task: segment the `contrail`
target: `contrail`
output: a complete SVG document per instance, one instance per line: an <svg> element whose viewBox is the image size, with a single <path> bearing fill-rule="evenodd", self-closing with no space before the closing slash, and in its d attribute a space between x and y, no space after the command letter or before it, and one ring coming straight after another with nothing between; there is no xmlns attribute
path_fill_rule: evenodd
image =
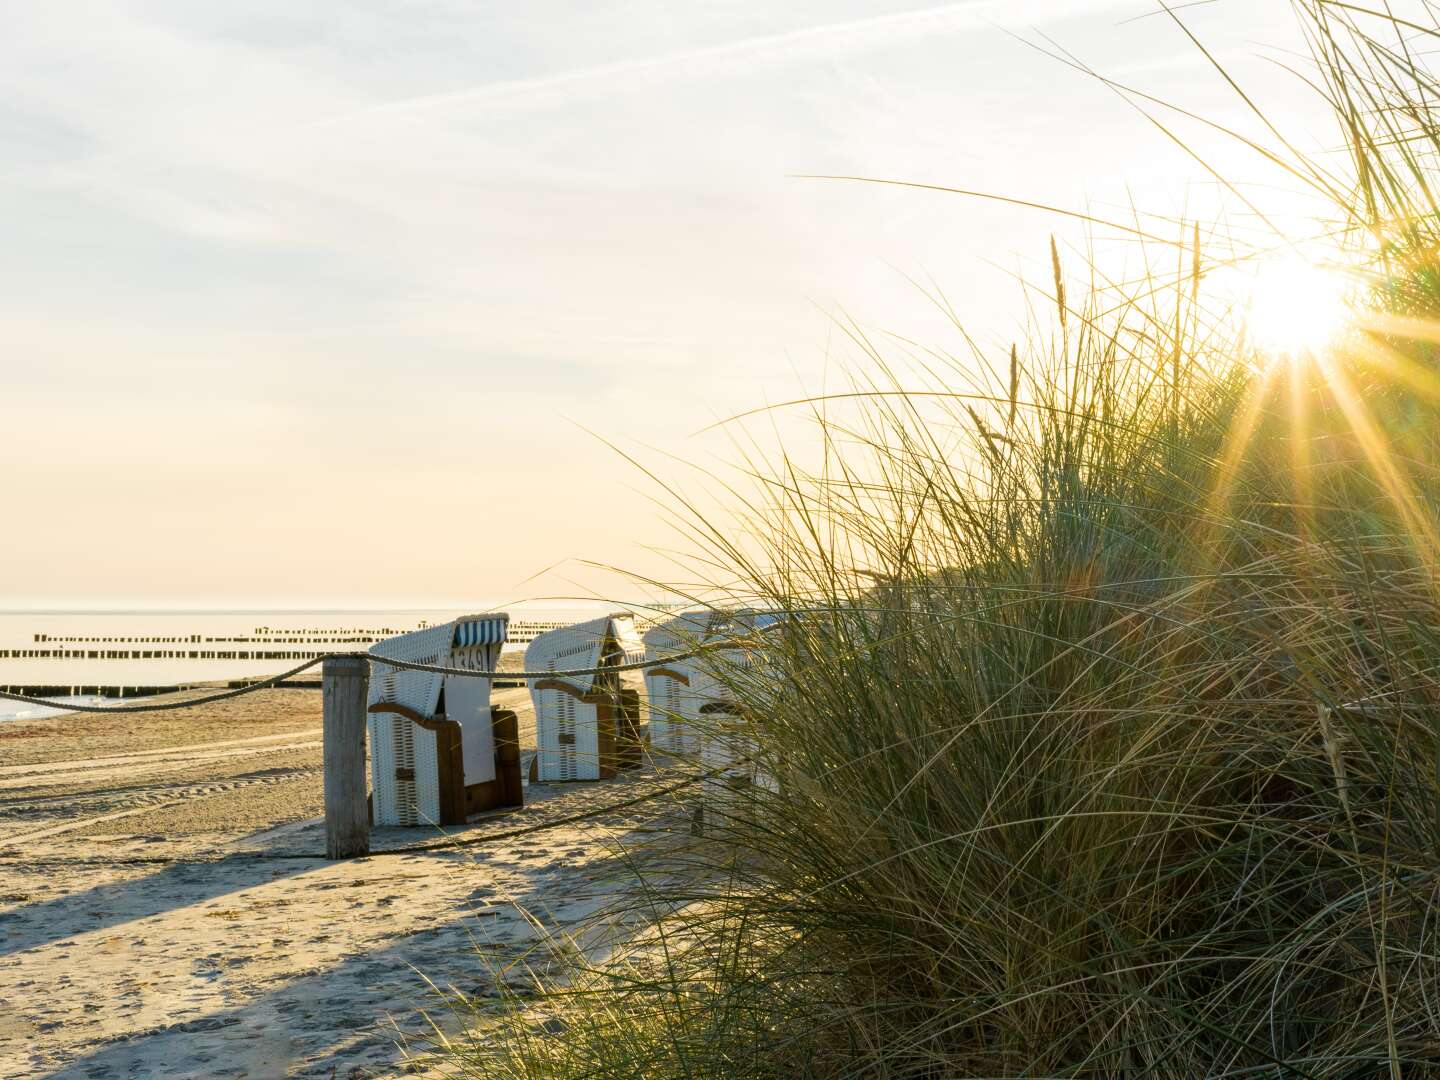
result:
<svg viewBox="0 0 1440 1080"><path fill-rule="evenodd" d="M380 115L430 112L455 107L490 109L523 109L544 108L603 93L626 92L672 81L747 70L772 63L874 50L902 41L972 29L1005 21L1004 14L1016 6L1003 0L964 0L954 3L896 13L861 18L649 57L605 63L546 76L500 81L462 90L395 100L314 122L306 127L335 125ZM1075 14L1076 0L1050 0L1045 14ZM1121 5L1100 2L1098 8Z"/></svg>

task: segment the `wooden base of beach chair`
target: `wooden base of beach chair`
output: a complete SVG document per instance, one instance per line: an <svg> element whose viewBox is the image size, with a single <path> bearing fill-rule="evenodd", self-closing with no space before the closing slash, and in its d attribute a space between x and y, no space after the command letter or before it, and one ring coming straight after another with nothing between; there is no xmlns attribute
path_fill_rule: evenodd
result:
<svg viewBox="0 0 1440 1080"><path fill-rule="evenodd" d="M616 721L616 767L622 769L639 769L643 763L645 746L640 725L640 696L638 691L626 688L620 691L620 705Z"/></svg>
<svg viewBox="0 0 1440 1080"><path fill-rule="evenodd" d="M633 689L621 689L618 693L618 702L612 697L597 702L597 714L600 779L614 778L619 771L637 769L643 765L644 746L640 725L640 694Z"/></svg>

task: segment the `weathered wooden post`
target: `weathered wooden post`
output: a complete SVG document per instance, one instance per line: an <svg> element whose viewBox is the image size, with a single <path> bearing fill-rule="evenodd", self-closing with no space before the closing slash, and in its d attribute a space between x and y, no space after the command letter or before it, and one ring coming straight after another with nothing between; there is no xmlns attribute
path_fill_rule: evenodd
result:
<svg viewBox="0 0 1440 1080"><path fill-rule="evenodd" d="M367 800L365 766L366 710L369 664L365 657L335 656L324 659L322 670L323 698L323 778L327 858L336 859L368 855L370 826Z"/></svg>

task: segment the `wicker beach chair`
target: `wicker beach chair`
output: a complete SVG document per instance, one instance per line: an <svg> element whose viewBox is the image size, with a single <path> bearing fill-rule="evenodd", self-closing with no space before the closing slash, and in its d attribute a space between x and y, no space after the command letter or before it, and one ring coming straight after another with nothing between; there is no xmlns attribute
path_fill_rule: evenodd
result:
<svg viewBox="0 0 1440 1080"><path fill-rule="evenodd" d="M621 770L641 765L643 745L639 714L639 693L623 686L618 672L567 678L541 679L532 683L531 692L535 707L537 752L531 767L531 778L541 782L608 779ZM585 669L638 661L644 657L644 646L634 628L631 613L617 613L538 635L526 649L525 668L531 671Z"/></svg>
<svg viewBox="0 0 1440 1080"><path fill-rule="evenodd" d="M491 680L397 669L376 661L370 684L368 729L372 772L372 816L376 825L462 824L475 812L522 804L517 718L515 712L491 707ZM372 651L380 657L480 671L494 671L507 634L508 614L475 615L377 642Z"/></svg>
<svg viewBox="0 0 1440 1080"><path fill-rule="evenodd" d="M657 665L645 669L649 741L652 751L658 755L682 755L694 752L694 723L700 703L691 688L700 676L695 657L665 661L670 657L693 651L704 643L714 622L724 616L708 609L681 613L654 626L643 635L646 660Z"/></svg>
<svg viewBox="0 0 1440 1080"><path fill-rule="evenodd" d="M760 748L754 718L735 698L730 684L740 672L744 678L765 682L779 677L774 664L774 655L765 642L765 634L775 630L785 616L747 609L710 621L704 641L708 651L688 663L689 682L685 699L693 731L688 746L706 776L703 791L707 798L722 797L726 793L749 787L777 790L778 780L759 766Z"/></svg>

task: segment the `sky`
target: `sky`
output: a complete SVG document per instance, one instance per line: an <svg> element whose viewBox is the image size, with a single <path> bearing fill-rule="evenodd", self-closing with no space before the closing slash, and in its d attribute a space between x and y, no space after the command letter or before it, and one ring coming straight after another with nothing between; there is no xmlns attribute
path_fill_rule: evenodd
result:
<svg viewBox="0 0 1440 1080"><path fill-rule="evenodd" d="M694 465L724 475L736 451L720 419L827 387L853 359L839 322L957 349L957 337L914 283L934 282L984 347L1003 351L1024 314L1014 275L1046 267L1048 237L1084 244L1075 222L962 196L806 177L822 174L889 178L999 193L1080 210L1203 211L1215 194L1198 165L1115 93L1034 47L1063 47L1103 74L1243 128L1250 120L1183 31L1148 0L985 0L925 6L914 0L734 0L724 3L413 0L96 0L0 1L0 451L6 558L0 560L0 607L455 606L620 589L588 561L668 581L668 550L686 547L646 469L684 487ZM1326 136L1294 79L1276 64L1298 41L1286 0L1218 0L1181 9L1188 29L1322 145Z"/></svg>

